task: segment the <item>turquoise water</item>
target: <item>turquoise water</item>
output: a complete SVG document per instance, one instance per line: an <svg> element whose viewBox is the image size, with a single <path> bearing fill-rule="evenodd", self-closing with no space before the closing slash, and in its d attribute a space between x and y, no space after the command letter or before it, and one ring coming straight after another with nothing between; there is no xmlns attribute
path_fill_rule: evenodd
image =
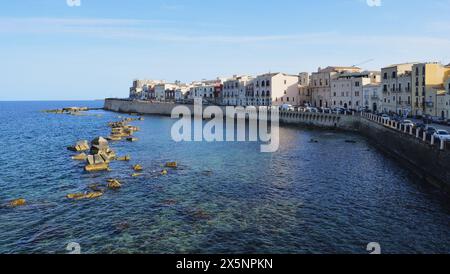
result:
<svg viewBox="0 0 450 274"><path fill-rule="evenodd" d="M364 138L352 134L287 127L281 129L281 146L278 152L271 154L259 153L259 143L174 143L170 137L170 130L174 121L166 117L146 116L144 121L132 122L143 129L135 135L140 139L137 143L118 142L110 144L119 155L131 154L132 162L113 162L111 172L87 174L83 170L83 164L69 159L73 154L65 149L79 140L109 135L108 122L117 120L120 114L100 111L90 112L88 116L77 116L46 114L39 110L75 106L102 107L102 102L0 102L0 139L1 143L0 164L0 203L4 205L11 200L23 196L29 204L19 208L0 207L0 253L66 253L66 245L71 242L79 242L83 253L367 253L366 246L369 242L379 242L384 253L450 253L450 207L447 198L433 188L417 180L405 169L370 146ZM64 196L69 193L85 191L90 184L105 184L108 178L118 178L124 183L120 191L109 191L101 198L89 201L69 201ZM163 177L158 175L166 161L179 161L180 168ZM144 168L143 177L131 178L133 164L141 164ZM345 143L347 139L356 140L357 144ZM310 143L311 138L317 139L320 143Z"/></svg>

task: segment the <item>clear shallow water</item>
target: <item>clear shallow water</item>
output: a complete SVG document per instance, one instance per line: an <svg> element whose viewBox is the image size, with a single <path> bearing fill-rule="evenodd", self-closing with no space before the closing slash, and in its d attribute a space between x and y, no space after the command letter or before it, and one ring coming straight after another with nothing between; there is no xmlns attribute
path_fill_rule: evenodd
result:
<svg viewBox="0 0 450 274"><path fill-rule="evenodd" d="M111 172L88 174L83 171L83 164L71 160L66 147L82 139L90 140L99 135L108 136L107 122L117 120L120 114L100 111L89 113L101 115L77 116L44 114L40 110L73 106L101 107L102 102L0 102L0 204L19 197L27 198L29 205L19 208L0 208L0 253L65 253L67 242L79 242L84 253L366 253L365 248L368 242L380 242L383 253L450 253L450 213L449 198L423 183L415 180L409 172L373 148L361 137L347 133L290 128L281 128L281 149L275 154L259 153L259 143L175 143L171 141L170 131L173 120L163 117L146 116L145 121L133 123L143 130L135 135L140 139L137 143L118 142L111 145L119 155L131 154L131 163L113 162ZM73 202L65 199L65 194L87 190L87 186L94 183L105 183L107 178L120 178L124 184L120 191L109 191L99 200ZM171 160L180 162L181 167L164 177L154 176L165 162ZM131 165L140 163L145 168L144 177L131 178ZM347 139L357 140L356 144L345 143ZM311 138L317 139L320 143L308 143Z"/></svg>

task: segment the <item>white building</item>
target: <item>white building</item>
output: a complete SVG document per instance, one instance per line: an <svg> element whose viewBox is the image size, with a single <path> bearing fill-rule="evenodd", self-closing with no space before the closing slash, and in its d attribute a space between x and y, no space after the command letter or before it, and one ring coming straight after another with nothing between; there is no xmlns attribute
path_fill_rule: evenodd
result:
<svg viewBox="0 0 450 274"><path fill-rule="evenodd" d="M246 90L247 105L258 106L270 106L274 105L277 106L292 103L292 98L298 95L298 75L292 75L281 73L266 73L268 74L259 75L247 85Z"/></svg>
<svg viewBox="0 0 450 274"><path fill-rule="evenodd" d="M380 72L368 71L363 72L346 72L335 74L331 81L331 107L342 107L346 109L353 109L359 111L364 109L363 87L367 85L379 83L380 81Z"/></svg>
<svg viewBox="0 0 450 274"><path fill-rule="evenodd" d="M176 84L170 83L161 83L163 84L159 84L155 85L154 90L154 94L153 98L157 101L163 102L167 101L171 101L175 99L175 90L179 88L180 87Z"/></svg>
<svg viewBox="0 0 450 274"><path fill-rule="evenodd" d="M160 84L165 82L161 80L146 80L148 79L140 80L138 79L133 81L133 85L130 89L129 99L137 99L144 100L151 99L150 92L154 87L155 85Z"/></svg>
<svg viewBox="0 0 450 274"><path fill-rule="evenodd" d="M348 67L330 66L324 69L319 68L317 72L312 73L310 81L311 101L312 105L318 107L332 107L331 94L331 81L337 74L346 72L351 73L359 72L362 70L357 67Z"/></svg>
<svg viewBox="0 0 450 274"><path fill-rule="evenodd" d="M233 76L233 78L227 80L223 83L222 102L223 105L232 106L247 106L246 89L247 84L251 82L253 78L249 76Z"/></svg>
<svg viewBox="0 0 450 274"><path fill-rule="evenodd" d="M363 86L363 108L370 111L375 112L373 113L382 111L382 87L381 83L376 83L378 84L371 84Z"/></svg>

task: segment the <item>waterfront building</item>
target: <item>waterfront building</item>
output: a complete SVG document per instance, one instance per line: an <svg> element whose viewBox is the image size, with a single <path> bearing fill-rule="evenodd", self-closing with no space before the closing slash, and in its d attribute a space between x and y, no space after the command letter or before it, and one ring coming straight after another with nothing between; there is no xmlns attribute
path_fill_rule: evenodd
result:
<svg viewBox="0 0 450 274"><path fill-rule="evenodd" d="M175 99L175 91L178 87L179 88L178 84L170 83L161 83L161 84L154 85L156 86L150 92L150 98L157 101L163 102L170 101L174 101Z"/></svg>
<svg viewBox="0 0 450 274"><path fill-rule="evenodd" d="M299 78L298 89L299 87L298 94L298 101L297 105L300 106L307 106L311 105L311 99L312 101L311 94L310 81L310 77L309 73L305 72L303 72L299 74Z"/></svg>
<svg viewBox="0 0 450 274"><path fill-rule="evenodd" d="M175 91L175 101L178 102L183 101L181 100L187 99L187 97L191 87L190 85L182 84L183 85L179 85L178 87Z"/></svg>
<svg viewBox="0 0 450 274"><path fill-rule="evenodd" d="M249 83L246 88L247 105L258 106L273 106L271 105L279 106L285 104L290 104L295 103L295 97L298 96L298 75L291 75L283 73L266 73L258 76Z"/></svg>
<svg viewBox="0 0 450 274"><path fill-rule="evenodd" d="M218 78L214 80L204 80L200 82L194 82L191 87L188 94L188 99L196 99L201 98L204 100L214 104L220 104L222 98L223 84L224 78Z"/></svg>
<svg viewBox="0 0 450 274"><path fill-rule="evenodd" d="M351 73L361 72L361 69L357 67L346 67L330 66L324 69L319 68L317 72L312 73L310 81L311 101L313 106L320 107L332 107L331 98L331 81L337 74L346 72Z"/></svg>
<svg viewBox="0 0 450 274"><path fill-rule="evenodd" d="M331 79L331 107L342 107L346 109L362 110L364 106L363 87L367 85L379 83L380 81L380 72L372 71L367 71L363 72L342 72L334 75Z"/></svg>
<svg viewBox="0 0 450 274"><path fill-rule="evenodd" d="M381 83L373 83L375 84L370 84L362 86L363 94L363 108L370 111L375 113L378 112L382 111L382 87Z"/></svg>
<svg viewBox="0 0 450 274"><path fill-rule="evenodd" d="M413 113L420 116L424 115L439 116L437 108L437 93L440 89L439 87L443 86L444 82L450 74L450 66L444 66L440 63L434 62L436 63L419 63L414 65L412 69L412 87Z"/></svg>
<svg viewBox="0 0 450 274"><path fill-rule="evenodd" d="M145 100L151 98L150 94L148 93L153 90L155 85L160 84L165 82L161 80L151 80L143 79L145 80L137 79L133 81L133 85L130 89L129 98L132 99L140 99Z"/></svg>
<svg viewBox="0 0 450 274"><path fill-rule="evenodd" d="M384 113L395 113L401 116L408 116L412 114L412 72L413 66L417 63L406 63L393 65L388 67L382 68L382 109Z"/></svg>
<svg viewBox="0 0 450 274"><path fill-rule="evenodd" d="M447 90L439 88L436 92L437 92L436 99L436 103L437 113L440 118L446 119L450 119L450 94L448 91L448 87Z"/></svg>
<svg viewBox="0 0 450 274"><path fill-rule="evenodd" d="M253 78L250 76L238 76L234 75L231 79L226 80L223 84L222 105L231 106L247 106L246 89L247 84L250 83Z"/></svg>

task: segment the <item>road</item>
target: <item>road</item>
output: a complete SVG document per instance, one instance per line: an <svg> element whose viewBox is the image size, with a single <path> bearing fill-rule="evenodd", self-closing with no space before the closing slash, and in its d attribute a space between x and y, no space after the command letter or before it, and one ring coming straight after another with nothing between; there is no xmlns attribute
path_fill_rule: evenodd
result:
<svg viewBox="0 0 450 274"><path fill-rule="evenodd" d="M450 126L442 125L433 123L428 125L435 127L433 128L445 130L449 132L450 132ZM421 119L408 119L415 123L423 123L423 120Z"/></svg>

